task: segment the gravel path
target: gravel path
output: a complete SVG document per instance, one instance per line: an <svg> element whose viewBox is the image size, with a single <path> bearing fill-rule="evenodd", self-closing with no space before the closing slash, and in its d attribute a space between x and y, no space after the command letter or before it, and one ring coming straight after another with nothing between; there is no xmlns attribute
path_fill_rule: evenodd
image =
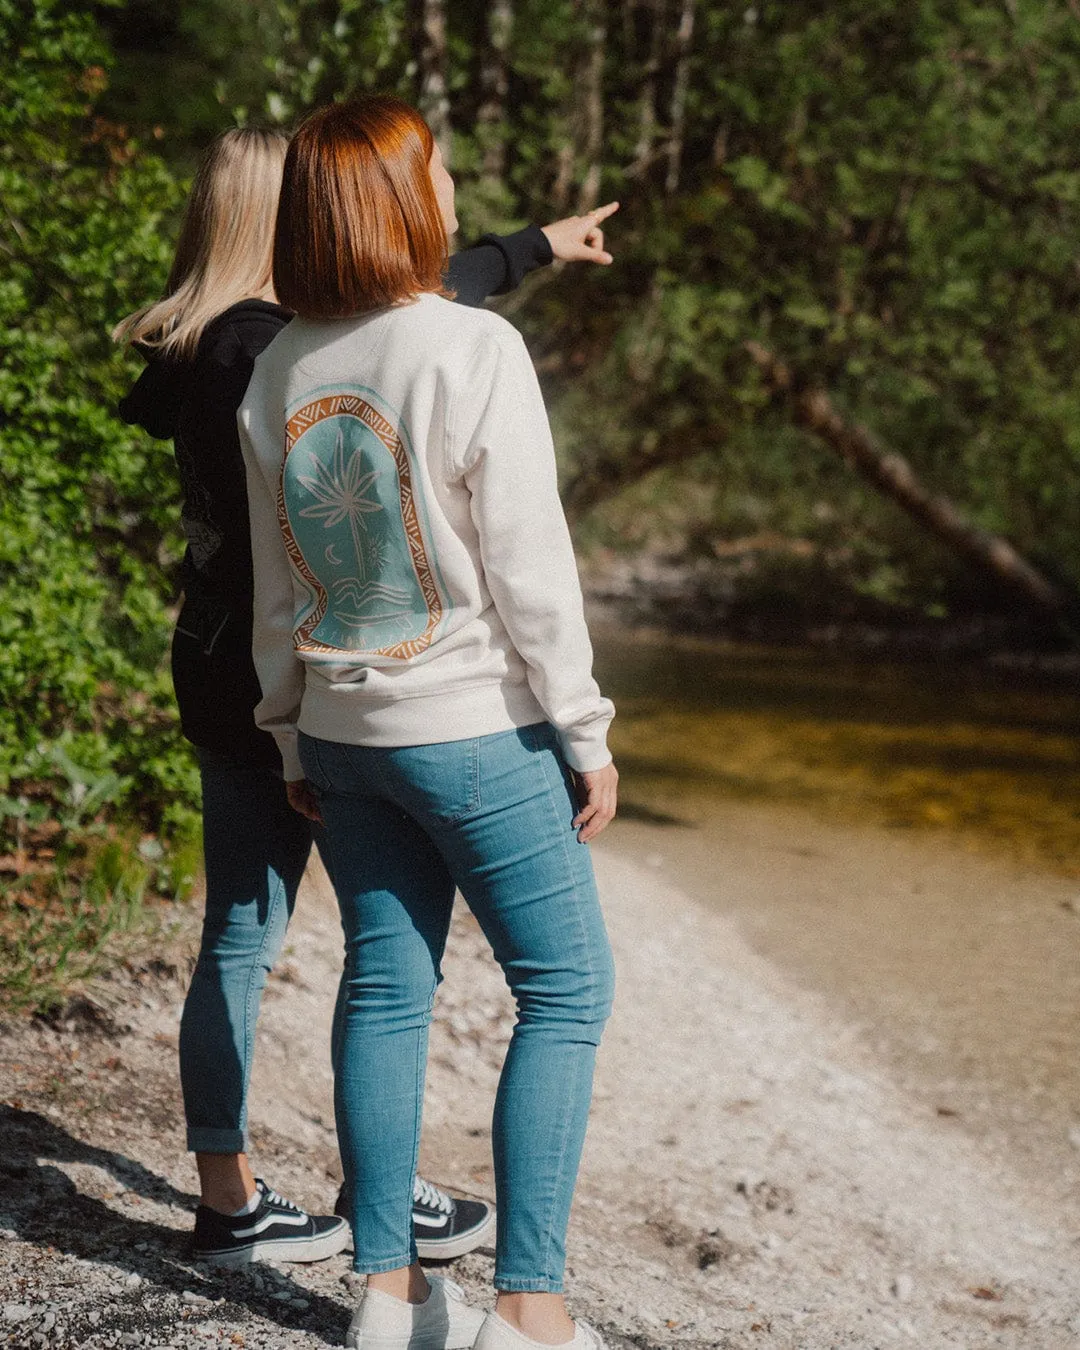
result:
<svg viewBox="0 0 1080 1350"><path fill-rule="evenodd" d="M604 1330L614 1350L816 1350L897 1346L1069 1350L1080 1345L1078 1234L1004 1169L1000 1157L900 1092L841 1021L748 948L733 925L611 851L595 853L620 973L618 1005L602 1050L591 1130L571 1235L569 1283L575 1308ZM262 1350L340 1345L358 1289L344 1256L315 1266L221 1271L189 1260L193 1170L183 1152L174 1056L181 990L176 982L132 978L130 972L99 991L108 1014L56 1029L13 1023L3 1028L0 1065L0 1345L23 1347L231 1346ZM340 942L334 905L324 879L313 873L301 898L285 958L268 991L252 1096L253 1152L260 1172L292 1198L324 1211L332 1204L338 1177L326 1049ZM426 1175L461 1191L491 1197L489 1110L512 1015L502 982L469 915L461 909L455 922L432 1040L423 1165ZM482 1250L452 1264L452 1273L479 1298L486 1298L493 1254Z"/></svg>

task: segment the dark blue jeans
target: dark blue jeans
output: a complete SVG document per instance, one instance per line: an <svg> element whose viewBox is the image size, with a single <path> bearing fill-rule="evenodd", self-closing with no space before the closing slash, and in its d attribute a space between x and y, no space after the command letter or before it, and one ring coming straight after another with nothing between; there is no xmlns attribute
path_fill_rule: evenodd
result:
<svg viewBox="0 0 1080 1350"><path fill-rule="evenodd" d="M272 772L201 749L206 904L200 952L184 1006L179 1038L180 1066L189 1150L201 1152L236 1153L246 1150L247 1096L259 1009L267 975L279 957L316 830L288 804L283 780Z"/></svg>
<svg viewBox="0 0 1080 1350"><path fill-rule="evenodd" d="M580 845L571 823L576 811L573 789L551 727L542 724L488 736L427 746L376 748L299 737L305 773L321 797L346 941L345 993L334 1068L337 1128L353 1222L356 1269L370 1273L402 1267L416 1258L411 1219L412 1180L419 1143L428 1028L456 891L460 889L489 941L517 1002L518 1016L494 1103L493 1144L499 1218L495 1283L501 1290L561 1292L567 1225L589 1110L595 1054L611 1004L614 973L587 846Z"/></svg>

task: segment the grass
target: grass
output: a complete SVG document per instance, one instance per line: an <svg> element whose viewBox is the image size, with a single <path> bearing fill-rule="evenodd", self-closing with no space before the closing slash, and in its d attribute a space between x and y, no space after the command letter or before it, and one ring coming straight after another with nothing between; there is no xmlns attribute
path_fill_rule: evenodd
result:
<svg viewBox="0 0 1080 1350"><path fill-rule="evenodd" d="M154 856L159 850L142 846L136 838L91 838L69 840L52 858L0 883L0 1009L10 1013L52 1015L62 1011L76 997L92 994L95 981L122 960L146 953L155 947L170 914L169 898L181 898L190 888L194 874L192 845L182 842L171 855Z"/></svg>

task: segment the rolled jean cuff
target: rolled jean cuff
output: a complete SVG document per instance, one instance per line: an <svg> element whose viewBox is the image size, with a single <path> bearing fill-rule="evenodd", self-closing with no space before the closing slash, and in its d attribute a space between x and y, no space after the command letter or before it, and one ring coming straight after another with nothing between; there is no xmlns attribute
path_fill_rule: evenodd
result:
<svg viewBox="0 0 1080 1350"><path fill-rule="evenodd" d="M189 1126L186 1133L188 1152L224 1154L232 1155L247 1152L247 1140L244 1132L240 1130Z"/></svg>
<svg viewBox="0 0 1080 1350"><path fill-rule="evenodd" d="M415 1248L411 1253L407 1253L399 1257L389 1258L378 1261L362 1261L354 1257L353 1266L353 1272L361 1274L376 1274L398 1269L412 1265L418 1260Z"/></svg>
<svg viewBox="0 0 1080 1350"><path fill-rule="evenodd" d="M515 1293L520 1292L546 1292L560 1294L565 1292L563 1279L553 1278L524 1278L502 1277L496 1274L493 1282L495 1289L499 1292Z"/></svg>

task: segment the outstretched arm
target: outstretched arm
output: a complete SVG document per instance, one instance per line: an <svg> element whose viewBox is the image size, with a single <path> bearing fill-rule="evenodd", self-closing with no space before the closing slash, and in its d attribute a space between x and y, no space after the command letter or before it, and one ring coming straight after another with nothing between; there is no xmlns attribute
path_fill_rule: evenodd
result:
<svg viewBox="0 0 1080 1350"><path fill-rule="evenodd" d="M602 222L619 208L615 201L581 216L568 217L541 228L534 225L508 235L486 234L474 246L455 255L450 259L446 275L447 285L454 290L458 302L479 307L489 296L504 294L515 289L527 274L554 261L587 261L608 266L614 259L604 248Z"/></svg>

